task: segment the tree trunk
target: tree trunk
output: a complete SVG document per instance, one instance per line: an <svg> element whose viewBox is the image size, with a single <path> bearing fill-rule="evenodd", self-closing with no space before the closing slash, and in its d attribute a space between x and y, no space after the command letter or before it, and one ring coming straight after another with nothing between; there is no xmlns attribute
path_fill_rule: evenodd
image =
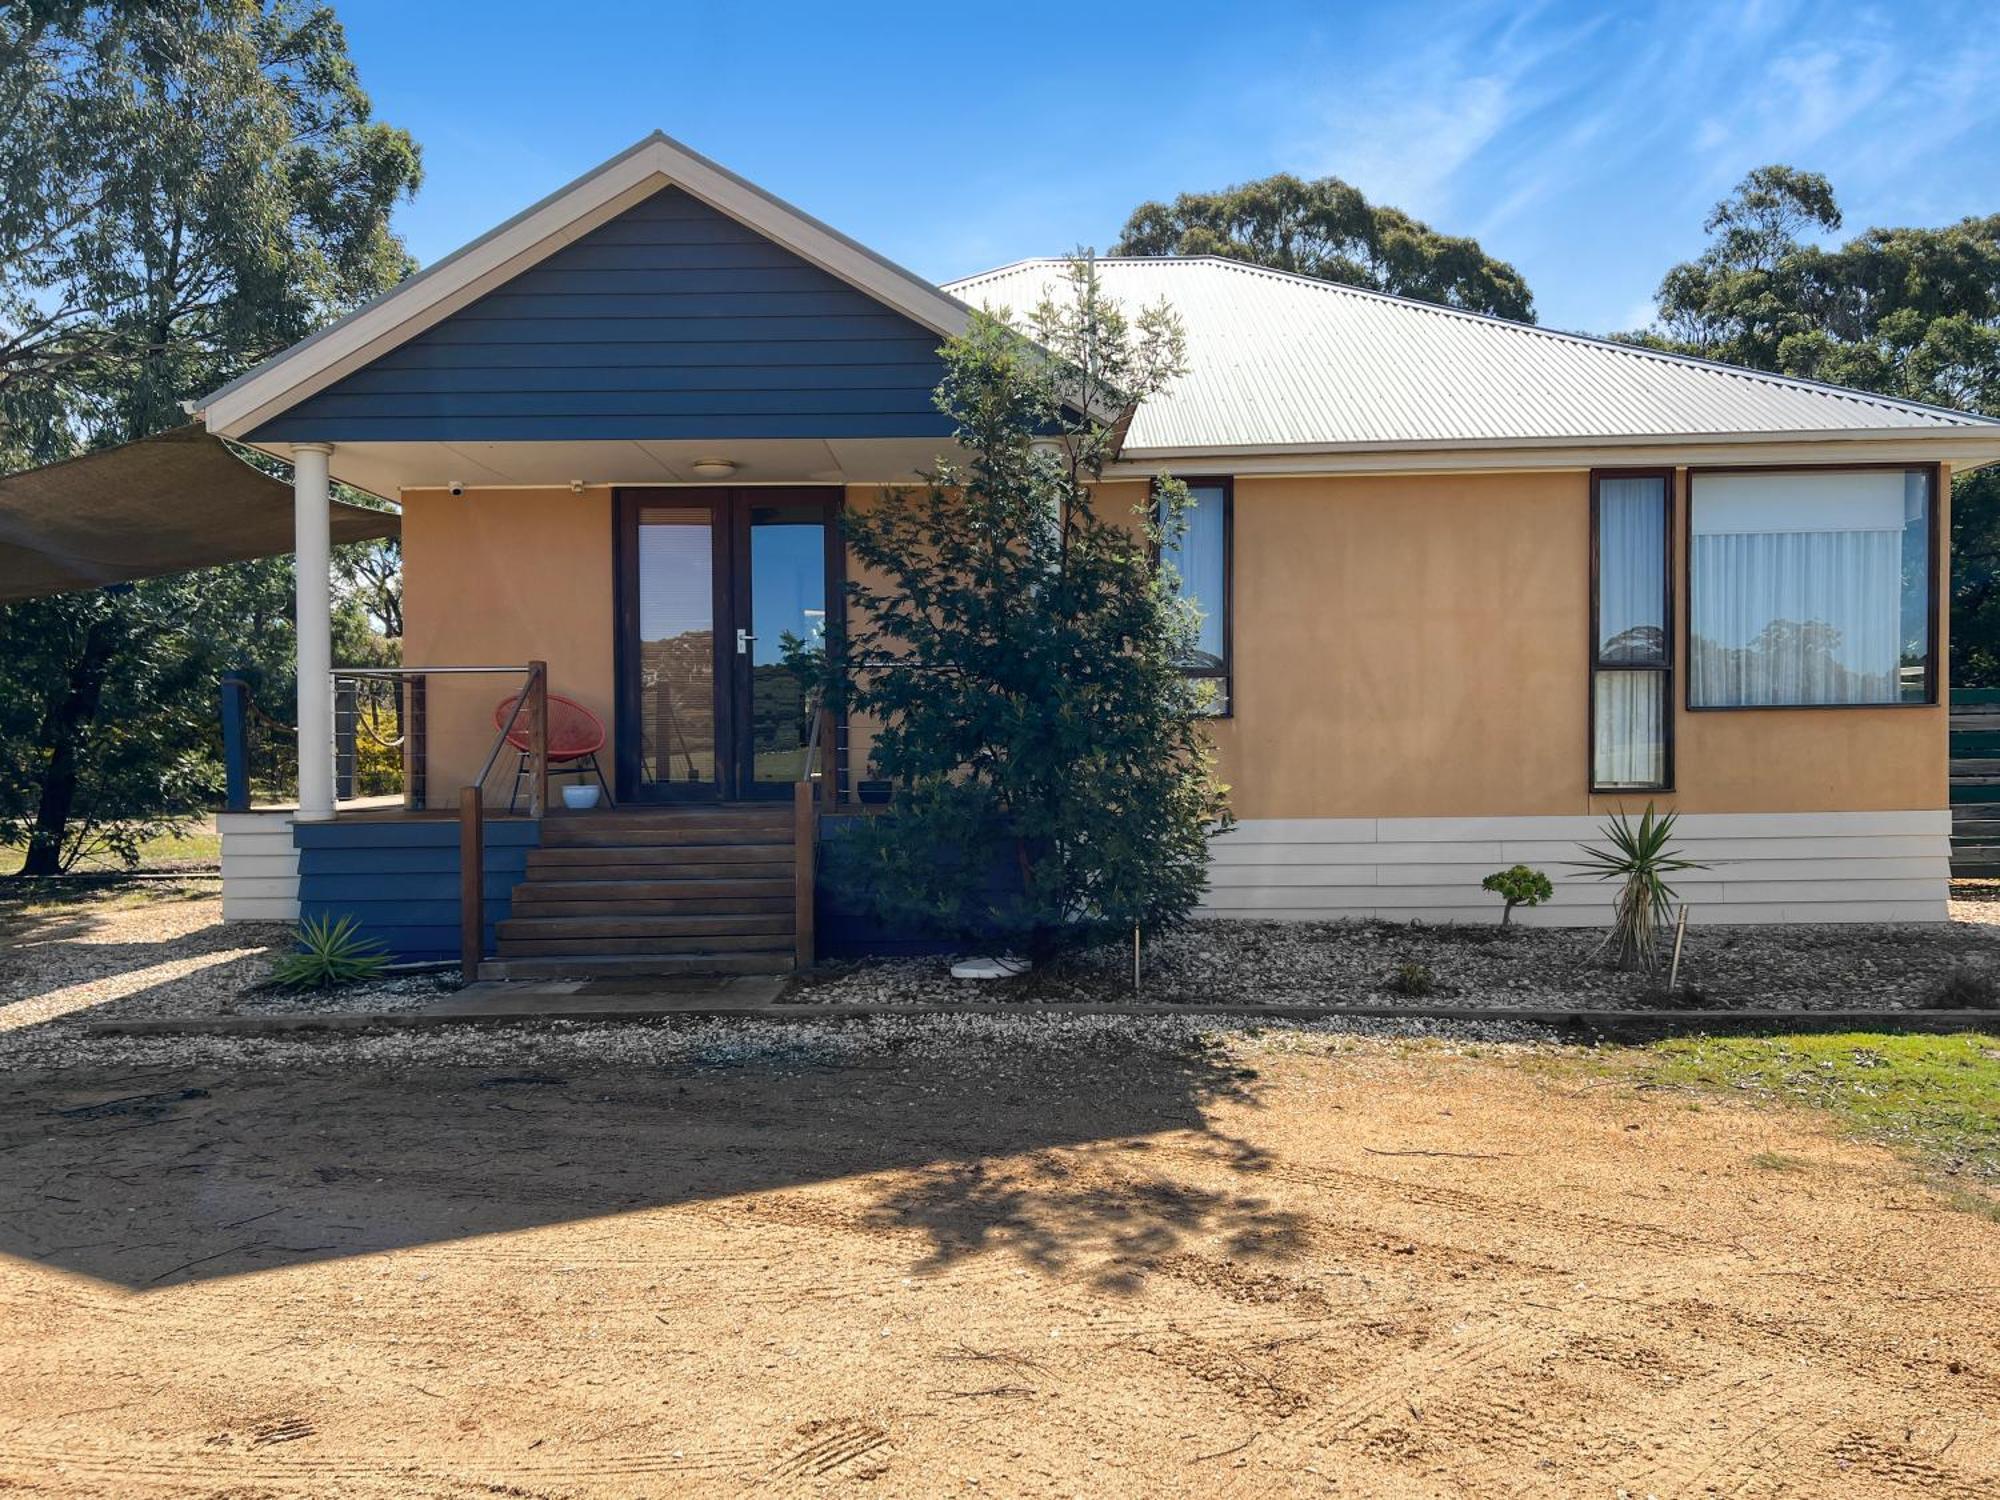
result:
<svg viewBox="0 0 2000 1500"><path fill-rule="evenodd" d="M99 617L88 626L80 654L72 666L66 688L49 702L39 741L48 754L35 821L20 874L24 876L47 876L61 874L63 852L76 792L78 771L77 744L81 731L95 720L113 648L110 621Z"/></svg>

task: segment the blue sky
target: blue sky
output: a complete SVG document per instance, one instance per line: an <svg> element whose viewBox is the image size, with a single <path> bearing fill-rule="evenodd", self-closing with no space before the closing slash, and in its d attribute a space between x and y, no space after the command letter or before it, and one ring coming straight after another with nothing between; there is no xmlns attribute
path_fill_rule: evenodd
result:
<svg viewBox="0 0 2000 1500"><path fill-rule="evenodd" d="M750 5L524 0L335 0L379 116L411 129L425 149L427 184L398 222L420 260L435 259L657 127L922 274L939 280L1085 244L1105 249L1138 202L1284 171L1336 175L1451 232L1470 234L1528 276L1543 323L1597 332L1640 325L1663 269L1699 250L1704 213L1749 167L1780 160L1831 176L1852 232L1874 224L1932 224L2000 209L2000 4L1985 0L1879 5L1758 0L1718 4L1508 3L1220 6L1157 0L1147 6Z"/></svg>

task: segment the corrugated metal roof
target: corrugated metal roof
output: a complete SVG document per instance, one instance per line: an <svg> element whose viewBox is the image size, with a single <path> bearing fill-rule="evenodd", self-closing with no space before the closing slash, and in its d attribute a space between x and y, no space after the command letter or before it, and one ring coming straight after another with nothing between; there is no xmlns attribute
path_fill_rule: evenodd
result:
<svg viewBox="0 0 2000 1500"><path fill-rule="evenodd" d="M1569 441L1609 438L1911 431L2000 427L1989 419L1807 381L1794 380L1480 315L1210 257L1098 259L1105 290L1129 312L1164 299L1185 325L1190 373L1136 413L1124 447L1128 457L1173 450L1208 451L1412 443ZM1062 283L1065 262L1038 258L945 285L943 290L967 302L1024 313Z"/></svg>

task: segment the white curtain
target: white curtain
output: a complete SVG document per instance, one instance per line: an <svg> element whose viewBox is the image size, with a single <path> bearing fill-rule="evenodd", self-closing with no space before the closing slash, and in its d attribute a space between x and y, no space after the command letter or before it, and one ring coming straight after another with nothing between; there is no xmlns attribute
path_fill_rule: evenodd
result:
<svg viewBox="0 0 2000 1500"><path fill-rule="evenodd" d="M1595 675L1594 750L1593 783L1597 788L1658 787L1665 782L1665 674L1659 672L1601 670Z"/></svg>
<svg viewBox="0 0 2000 1500"><path fill-rule="evenodd" d="M1185 665L1210 668L1223 666L1225 583L1225 521L1224 492L1220 486L1190 486L1190 502L1184 514L1185 530L1177 542L1162 546L1162 559L1173 565L1180 579L1180 596L1194 603L1202 615L1194 657Z"/></svg>
<svg viewBox="0 0 2000 1500"><path fill-rule="evenodd" d="M1598 604L1599 655L1605 662L1665 663L1665 481L1657 477L1601 480L1599 487L1598 516L1599 599Z"/></svg>
<svg viewBox="0 0 2000 1500"><path fill-rule="evenodd" d="M1927 488L1922 475L1891 472L1696 476L1693 505L1691 654L1692 700L1697 706L1760 706L1889 703L1899 700L1906 537L1927 525Z"/></svg>

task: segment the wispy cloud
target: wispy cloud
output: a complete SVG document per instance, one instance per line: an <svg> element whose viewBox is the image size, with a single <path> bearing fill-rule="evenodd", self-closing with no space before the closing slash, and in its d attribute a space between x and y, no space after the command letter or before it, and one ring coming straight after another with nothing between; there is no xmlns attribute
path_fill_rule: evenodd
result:
<svg viewBox="0 0 2000 1500"><path fill-rule="evenodd" d="M1446 212L1455 205L1464 173L1491 147L1562 94L1563 58L1577 53L1601 23L1589 18L1574 23L1551 23L1545 5L1523 7L1472 0L1426 20L1424 39L1394 34L1381 35L1365 66L1353 54L1350 37L1342 59L1315 58L1332 80L1304 90L1282 150L1306 172L1341 176L1370 194L1421 215Z"/></svg>
<svg viewBox="0 0 2000 1500"><path fill-rule="evenodd" d="M1272 127L1279 155L1300 170L1335 174L1452 232L1470 233L1526 270L1546 316L1567 326L1628 327L1667 265L1694 250L1705 211L1753 166L1781 161L1829 174L1854 229L1896 214L1913 223L1974 211L1972 183L2000 209L2000 163L1971 145L2000 133L2000 8L1986 0L1943 0L1918 12L1840 0L1721 0L1701 6L1665 0L1627 8L1554 0L1525 8L1464 0L1444 10L1361 23L1341 38L1342 54L1302 58L1290 73L1292 108Z"/></svg>

